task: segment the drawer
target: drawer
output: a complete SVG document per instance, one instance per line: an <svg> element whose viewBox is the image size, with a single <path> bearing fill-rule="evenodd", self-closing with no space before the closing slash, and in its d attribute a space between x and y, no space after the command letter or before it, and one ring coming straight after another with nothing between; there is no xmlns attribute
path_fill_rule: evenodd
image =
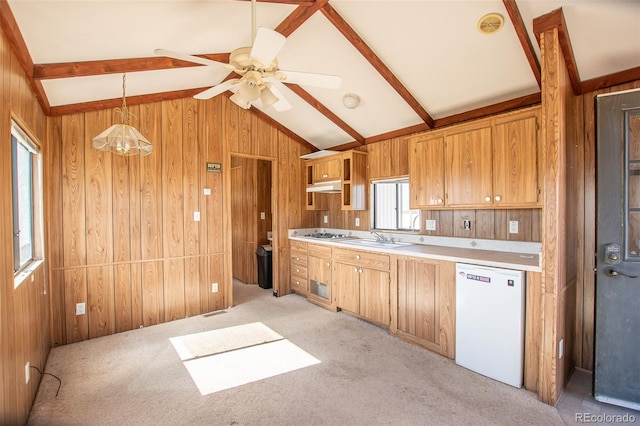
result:
<svg viewBox="0 0 640 426"><path fill-rule="evenodd" d="M354 250L335 248L333 252L333 260L336 262L351 264L363 267L388 271L390 268L390 256L386 254L375 253L356 250Z"/></svg>
<svg viewBox="0 0 640 426"><path fill-rule="evenodd" d="M306 253L307 251L307 244L306 242L302 242L295 240L290 240L290 244L291 250L292 252L296 251L297 252L301 252Z"/></svg>
<svg viewBox="0 0 640 426"><path fill-rule="evenodd" d="M292 262L291 267L291 276L295 275L306 278L307 276L307 269L306 265L304 266L297 264L296 264Z"/></svg>
<svg viewBox="0 0 640 426"><path fill-rule="evenodd" d="M308 263L307 262L307 255L296 254L292 253L290 259L290 263L292 266L295 265L306 268Z"/></svg>
<svg viewBox="0 0 640 426"><path fill-rule="evenodd" d="M299 276L295 275L291 275L291 290L301 293L306 294L304 295L308 294L308 280Z"/></svg>
<svg viewBox="0 0 640 426"><path fill-rule="evenodd" d="M331 247L329 246L317 245L309 244L307 250L308 255L320 258L330 259L331 257Z"/></svg>

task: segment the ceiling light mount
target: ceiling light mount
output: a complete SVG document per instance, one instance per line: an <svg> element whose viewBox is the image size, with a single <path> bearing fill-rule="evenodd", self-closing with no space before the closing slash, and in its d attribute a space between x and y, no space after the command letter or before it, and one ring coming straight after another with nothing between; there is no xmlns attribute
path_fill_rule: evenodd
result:
<svg viewBox="0 0 640 426"><path fill-rule="evenodd" d="M115 111L120 112L121 120L121 124L114 124L94 138L92 141L95 148L101 151L108 152L112 152L124 156L131 156L139 154L143 156L148 155L152 152L152 145L139 131L129 124L129 119L132 114L127 110L125 92L126 74L123 74L122 93L122 108L116 108Z"/></svg>
<svg viewBox="0 0 640 426"><path fill-rule="evenodd" d="M498 13L488 13L481 17L478 22L477 26L480 33L489 35L497 32L503 27L504 23L504 19L502 15Z"/></svg>
<svg viewBox="0 0 640 426"><path fill-rule="evenodd" d="M360 102L360 97L357 95L352 93L348 93L344 95L343 99L343 103L345 107L349 109L353 109L357 107L358 106Z"/></svg>

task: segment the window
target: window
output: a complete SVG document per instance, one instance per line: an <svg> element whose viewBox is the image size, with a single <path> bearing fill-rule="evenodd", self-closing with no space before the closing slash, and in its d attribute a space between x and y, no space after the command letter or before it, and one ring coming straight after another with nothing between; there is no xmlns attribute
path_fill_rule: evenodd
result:
<svg viewBox="0 0 640 426"><path fill-rule="evenodd" d="M384 230L419 230L420 226L419 222L420 212L409 208L409 184L407 179L394 180L376 181L372 182L373 212L373 228Z"/></svg>
<svg viewBox="0 0 640 426"><path fill-rule="evenodd" d="M41 178L41 161L38 148L16 124L12 121L11 142L12 168L13 241L14 263L14 272L18 273L27 268L37 257L42 247L41 240L42 235L41 214L39 209L42 205Z"/></svg>

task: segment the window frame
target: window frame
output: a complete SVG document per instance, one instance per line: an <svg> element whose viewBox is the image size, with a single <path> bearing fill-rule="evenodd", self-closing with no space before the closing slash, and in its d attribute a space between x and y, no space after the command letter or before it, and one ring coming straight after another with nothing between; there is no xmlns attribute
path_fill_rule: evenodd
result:
<svg viewBox="0 0 640 426"><path fill-rule="evenodd" d="M370 182L371 188L371 218L372 230L399 232L403 232L420 233L419 222L417 229L411 228L400 228L401 222L402 208L402 192L398 186L406 184L406 191L409 192L409 182L407 177L401 178L383 179L373 180ZM395 214L396 228L382 228L377 226L376 219L377 218L376 211L377 204L376 199L377 194L376 187L377 184L396 184L395 197ZM417 216L412 216L412 224L416 217L420 218L420 210L409 209L410 212L415 212Z"/></svg>
<svg viewBox="0 0 640 426"><path fill-rule="evenodd" d="M34 140L16 121L11 119L11 154L12 220L14 285L14 289L18 287L26 277L30 275L43 261L44 253L43 235L44 231L42 205L43 207L43 161L40 149ZM20 232L20 215L18 166L18 151L20 147L29 151L30 198L29 202L30 206L31 247L31 258L21 263Z"/></svg>

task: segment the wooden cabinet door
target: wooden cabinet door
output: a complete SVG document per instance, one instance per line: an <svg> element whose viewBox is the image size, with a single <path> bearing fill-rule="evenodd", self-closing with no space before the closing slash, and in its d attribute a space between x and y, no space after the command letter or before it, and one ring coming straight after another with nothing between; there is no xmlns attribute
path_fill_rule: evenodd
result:
<svg viewBox="0 0 640 426"><path fill-rule="evenodd" d="M379 271L371 269L360 268L360 315L375 322L386 325L390 324L390 312L389 308L390 302L390 276L389 272Z"/></svg>
<svg viewBox="0 0 640 426"><path fill-rule="evenodd" d="M451 135L446 137L445 152L447 171L445 178L447 194L446 203L452 207L475 207L483 205L489 205L493 203L492 178L492 135L491 126Z"/></svg>
<svg viewBox="0 0 640 426"><path fill-rule="evenodd" d="M410 202L410 207L414 209L429 207L430 208L444 206L445 197L444 143L444 137L430 138L423 137L412 140L409 147L409 170Z"/></svg>
<svg viewBox="0 0 640 426"><path fill-rule="evenodd" d="M336 180L341 180L341 169L342 155L336 155L331 157L333 158L318 161L313 163L313 182L318 182Z"/></svg>
<svg viewBox="0 0 640 426"><path fill-rule="evenodd" d="M360 307L360 268L355 266L336 262L334 269L334 296L336 307L359 315Z"/></svg>
<svg viewBox="0 0 640 426"><path fill-rule="evenodd" d="M513 206L538 205L538 193L537 134L536 117L528 118L495 125L493 147L494 152L493 165L493 194L495 207L506 206Z"/></svg>
<svg viewBox="0 0 640 426"><path fill-rule="evenodd" d="M331 284L331 261L332 260L309 255L308 258L308 277L310 281L312 280L329 285Z"/></svg>

